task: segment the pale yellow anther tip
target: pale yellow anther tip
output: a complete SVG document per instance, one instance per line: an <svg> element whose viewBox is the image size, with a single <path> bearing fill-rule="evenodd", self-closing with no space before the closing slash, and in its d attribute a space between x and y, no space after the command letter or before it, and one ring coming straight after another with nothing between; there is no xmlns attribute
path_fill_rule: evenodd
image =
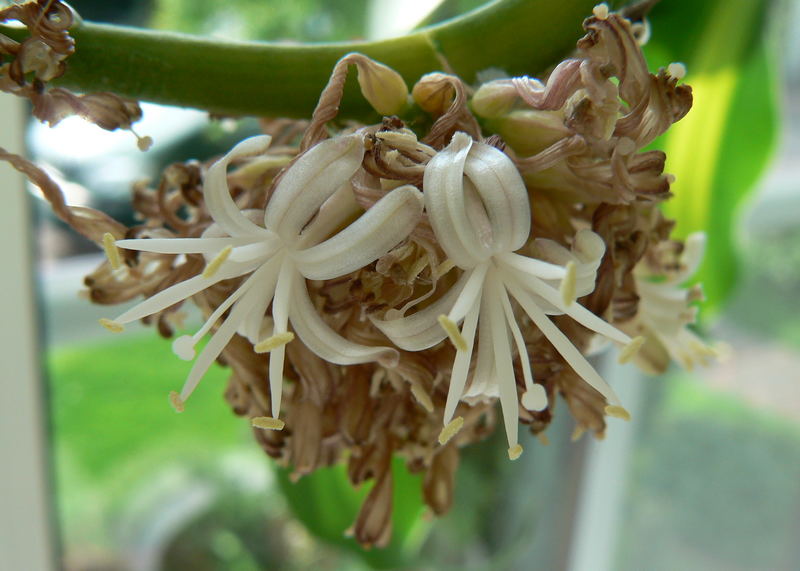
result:
<svg viewBox="0 0 800 571"><path fill-rule="evenodd" d="M609 416L622 419L627 421L631 421L631 415L624 407L616 405L609 405L605 407L605 413Z"/></svg>
<svg viewBox="0 0 800 571"><path fill-rule="evenodd" d="M577 268L574 261L569 261L565 267L566 273L561 283L560 290L562 300L565 306L571 305L575 300L577 284Z"/></svg>
<svg viewBox="0 0 800 571"><path fill-rule="evenodd" d="M258 428L268 430L282 430L285 425L284 421L271 417L261 416L263 417L255 417L251 418L251 425Z"/></svg>
<svg viewBox="0 0 800 571"><path fill-rule="evenodd" d="M571 441L573 442L577 442L582 436L585 433L586 429L581 425L577 425L579 426L576 426L571 435Z"/></svg>
<svg viewBox="0 0 800 571"><path fill-rule="evenodd" d="M621 352L618 358L619 364L624 364L630 361L638 352L646 340L644 336L637 336L631 340L631 341Z"/></svg>
<svg viewBox="0 0 800 571"><path fill-rule="evenodd" d="M104 251L113 270L115 270L120 268L122 264L120 254L115 242L116 242L116 238L110 233L106 232L103 236L102 240Z"/></svg>
<svg viewBox="0 0 800 571"><path fill-rule="evenodd" d="M593 15L600 20L606 20L609 15L609 8L607 4L603 3L596 5L593 9Z"/></svg>
<svg viewBox="0 0 800 571"><path fill-rule="evenodd" d="M458 416L449 422L442 430L439 435L438 440L439 444L444 445L460 431L464 423L464 417Z"/></svg>
<svg viewBox="0 0 800 571"><path fill-rule="evenodd" d="M667 73L671 76L678 80L683 79L686 75L687 71L686 67L683 63L677 62L672 62L667 67Z"/></svg>
<svg viewBox="0 0 800 571"><path fill-rule="evenodd" d="M124 326L117 322L110 319L104 318L100 318L98 321L102 326L111 332L115 333L119 333L124 331Z"/></svg>
<svg viewBox="0 0 800 571"><path fill-rule="evenodd" d="M443 314L438 317L438 322L445 331L456 349L460 351L467 351L468 347L466 340L459 330L457 324L444 314Z"/></svg>
<svg viewBox="0 0 800 571"><path fill-rule="evenodd" d="M511 461L517 460L521 455L523 451L523 447L519 444L516 444L508 449L508 456Z"/></svg>
<svg viewBox="0 0 800 571"><path fill-rule="evenodd" d="M233 247L229 244L218 253L207 265L202 273L202 277L207 279L213 277L231 254Z"/></svg>
<svg viewBox="0 0 800 571"><path fill-rule="evenodd" d="M254 346L255 353L267 353L292 341L295 337L294 333L290 332L284 332L272 336L260 342Z"/></svg>
<svg viewBox="0 0 800 571"><path fill-rule="evenodd" d="M542 433L535 434L541 445L548 446L550 443L549 437L545 434L543 433Z"/></svg>
<svg viewBox="0 0 800 571"><path fill-rule="evenodd" d="M418 382L414 382L411 386L411 392L414 397L417 401L427 412L432 413L434 410L434 405L432 400L430 396L422 387Z"/></svg>
<svg viewBox="0 0 800 571"><path fill-rule="evenodd" d="M169 401L176 413L180 413L184 412L185 404L184 400L180 396L176 391L171 391L169 394Z"/></svg>

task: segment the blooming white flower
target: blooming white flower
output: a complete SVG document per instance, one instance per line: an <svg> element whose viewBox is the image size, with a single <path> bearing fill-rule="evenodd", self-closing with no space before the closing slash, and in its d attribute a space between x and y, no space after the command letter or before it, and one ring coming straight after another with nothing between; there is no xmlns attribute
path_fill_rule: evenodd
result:
<svg viewBox="0 0 800 571"><path fill-rule="evenodd" d="M406 237L418 222L424 206L421 192L409 184L391 191L351 224L328 239L324 239L354 215L350 179L360 167L364 153L363 136L357 133L325 140L302 155L282 174L263 215L263 226L253 221L263 214L259 211L241 212L229 193L226 170L231 161L264 153L270 142L270 136L259 136L244 140L208 169L203 188L205 204L215 223L200 238L128 239L115 242L122 248L168 254L202 253L208 261L204 271L149 298L113 320L101 320L111 330L120 331L123 324L156 313L223 280L248 275L236 291L218 306L194 335L176 338L172 348L179 357L188 360L195 358L195 346L220 319L224 319L195 362L180 394L172 394L172 401L178 411L237 330L252 340L257 352L270 352L269 375L273 419L261 419L259 426L278 429L284 425L279 420L285 346L295 335L288 330L288 322L310 350L329 362L343 365L373 361L395 367L399 355L394 348L365 346L351 342L330 328L314 309L304 279L323 280L343 276L361 268L380 257ZM271 319L264 316L271 303ZM261 336L266 324L271 333Z"/></svg>
<svg viewBox="0 0 800 571"><path fill-rule="evenodd" d="M695 364L707 365L712 358L720 356L718 349L708 345L689 329L688 325L695 323L697 315L697 307L689 304L702 299L702 293L699 287L687 288L681 286L696 273L702 260L705 248L705 234L697 231L686 238L683 251L678 259L678 269L663 275L655 275L643 260L634 270L634 278L639 299L638 312L634 322L629 328L645 336L649 341L646 348L637 357L637 363L648 372L656 374L666 369L670 357L687 369L692 369Z"/></svg>
<svg viewBox="0 0 800 571"><path fill-rule="evenodd" d="M588 230L576 234L572 252L548 240L537 240L535 246L559 263L552 263L513 253L526 244L530 231L530 207L526 188L513 162L499 149L472 140L467 134L459 132L454 135L450 144L427 164L424 176L424 194L427 213L438 241L449 257L464 272L455 285L437 301L412 316L373 321L399 348L414 351L432 347L448 335L458 350L452 370L440 442L446 442L460 425L461 418L452 419L457 405L462 398L499 396L512 460L523 451L518 442L518 405L511 341L515 344L520 360L526 390L521 399L523 406L530 410L542 410L548 405L544 386L534 382L524 340L509 298L509 293L539 329L580 376L606 398L608 414L628 417L615 392L547 315L567 314L586 327L626 346L623 357L627 358L641 343L641 339L632 339L574 301L576 295L585 295L594 289L595 273L606 247L599 236ZM471 384L465 391L476 334L479 339L476 363Z"/></svg>

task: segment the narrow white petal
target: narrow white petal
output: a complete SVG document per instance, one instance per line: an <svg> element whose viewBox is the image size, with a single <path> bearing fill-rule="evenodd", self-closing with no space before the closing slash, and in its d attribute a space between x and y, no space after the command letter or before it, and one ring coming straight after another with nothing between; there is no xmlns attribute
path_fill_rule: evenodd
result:
<svg viewBox="0 0 800 571"><path fill-rule="evenodd" d="M449 424L464 391L467 379L474 346L474 342L480 311L480 299L476 299L466 315L461 334L467 343L467 349L463 351L457 351L452 369L445 408L443 421L445 425Z"/></svg>
<svg viewBox="0 0 800 571"><path fill-rule="evenodd" d="M447 315L450 320L456 323L460 322L471 308L477 303L481 295L489 268L490 263L483 263L466 272L467 280L465 285L452 308Z"/></svg>
<svg viewBox="0 0 800 571"><path fill-rule="evenodd" d="M237 159L264 153L270 144L271 138L268 134L247 139L239 143L227 154L211 166L205 176L203 190L205 205L214 221L220 226L231 236L240 236L263 233L264 229L257 225L244 215L232 199L227 180L227 168L230 162Z"/></svg>
<svg viewBox="0 0 800 571"><path fill-rule="evenodd" d="M409 235L416 225L422 215L423 203L422 193L413 186L405 185L391 191L382 198L371 208L346 228L327 240L317 245L293 254L296 266L302 275L310 279L322 280L342 276L364 267L383 255Z"/></svg>
<svg viewBox="0 0 800 571"><path fill-rule="evenodd" d="M172 286L144 300L118 317L114 321L121 324L133 322L144 317L163 310L179 302L188 298L220 281L246 273L254 269L251 264L248 268L234 267L222 270L210 278L205 278L200 275L193 277Z"/></svg>
<svg viewBox="0 0 800 571"><path fill-rule="evenodd" d="M621 405L620 400L613 389L597 372L563 332L558 328L536 304L532 297L512 280L508 280L506 285L511 293L540 330L578 375L582 378L591 386L603 395L611 405Z"/></svg>
<svg viewBox="0 0 800 571"><path fill-rule="evenodd" d="M361 345L347 340L332 329L318 314L309 297L305 281L301 276L297 275L296 281L293 287L293 303L290 314L291 323L298 336L309 349L323 359L329 362L341 365L347 365L377 361L388 367L396 366L399 356L395 349L387 347L377 347Z"/></svg>
<svg viewBox="0 0 800 571"><path fill-rule="evenodd" d="M418 351L432 347L446 338L447 334L440 325L438 319L440 315L449 313L451 309L456 302L469 278L471 272L465 272L456 283L451 286L443 296L427 307L409 316L394 319L384 320L370 317L372 323L396 345L402 349L410 351Z"/></svg>
<svg viewBox="0 0 800 571"><path fill-rule="evenodd" d="M347 183L360 166L363 158L364 151L362 134L357 134L338 136L321 142L299 157L283 174L274 191L265 212L265 226L276 232L285 240L295 240L303 228L312 218L323 203L341 187Z"/></svg>
<svg viewBox="0 0 800 571"><path fill-rule="evenodd" d="M471 268L486 258L489 252L485 245L481 243L477 234L472 227L466 209L466 203L464 191L463 170L473 140L468 135L459 132L454 135L450 145L435 155L426 166L423 183L426 209L429 219L440 245L451 260L461 268Z"/></svg>
<svg viewBox="0 0 800 571"><path fill-rule="evenodd" d="M531 216L527 190L518 169L507 155L494 147L476 141L470 149L464 168L465 175L471 180L478 192L491 222L494 251L513 251L523 246L527 240L530 232Z"/></svg>
<svg viewBox="0 0 800 571"><path fill-rule="evenodd" d="M488 304L488 295L482 296L478 328L478 352L476 360L476 364L471 383L465 392L463 397L475 397L479 396L496 397L499 393L495 365L494 349L492 343L491 322Z"/></svg>
<svg viewBox="0 0 800 571"><path fill-rule="evenodd" d="M354 219L363 210L356 200L352 185L349 181L343 185L321 206L317 215L303 230L296 245L297 249L303 249L321 242L342 226L346 221Z"/></svg>
<svg viewBox="0 0 800 571"><path fill-rule="evenodd" d="M518 443L518 420L519 414L516 384L506 320L501 301L503 296L502 285L496 276L489 276L488 291L489 297L488 301L489 307L491 334L491 340L495 357L495 370L499 385L500 401L509 449L513 449Z"/></svg>
<svg viewBox="0 0 800 571"><path fill-rule="evenodd" d="M533 258L510 252L496 254L495 259L506 265L524 273L546 280L560 280L564 278L566 274L565 268L561 266Z"/></svg>
<svg viewBox="0 0 800 571"><path fill-rule="evenodd" d="M193 253L213 255L229 245L235 247L250 243L254 240L249 237L221 237L219 238L160 238L126 239L116 241L117 246L124 249L167 254L186 254Z"/></svg>

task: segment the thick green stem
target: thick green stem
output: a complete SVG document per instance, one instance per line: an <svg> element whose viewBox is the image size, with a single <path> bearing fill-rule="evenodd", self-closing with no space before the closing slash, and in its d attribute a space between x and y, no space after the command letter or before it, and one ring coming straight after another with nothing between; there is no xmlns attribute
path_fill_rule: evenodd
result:
<svg viewBox="0 0 800 571"><path fill-rule="evenodd" d="M497 66L511 74L535 74L553 64L571 50L581 33L580 24L597 0L496 0L485 7L443 24L424 29L400 38L381 41L306 45L291 45L264 43L236 43L179 34L89 23L73 29L77 52L69 59L68 72L57 81L59 85L82 91L110 90L122 95L152 102L205 109L218 114L299 117L306 117L310 114L335 62L347 52L358 51L397 69L411 85L424 73L438 70L453 71L467 81L474 81L476 72ZM344 117L363 117L371 114L367 104L351 90L347 93L342 107ZM0 33L17 38L25 35L21 30L0 26Z"/></svg>

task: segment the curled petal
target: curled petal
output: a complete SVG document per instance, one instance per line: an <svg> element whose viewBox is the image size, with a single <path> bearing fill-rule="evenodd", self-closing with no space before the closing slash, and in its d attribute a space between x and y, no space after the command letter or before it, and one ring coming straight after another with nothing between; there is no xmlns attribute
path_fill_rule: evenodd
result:
<svg viewBox="0 0 800 571"><path fill-rule="evenodd" d="M396 345L402 349L410 351L418 351L432 347L447 337L447 333L440 325L438 319L440 315L448 314L457 301L468 281L471 273L466 271L459 279L442 297L427 307L410 316L393 319L383 320L371 317L372 323Z"/></svg>
<svg viewBox="0 0 800 571"><path fill-rule="evenodd" d="M292 298L293 303L289 317L294 330L306 346L317 355L328 362L341 365L348 365L376 361L387 367L396 367L399 357L398 352L394 349L387 347L361 345L347 340L332 329L318 314L309 297L305 282L300 275L296 274L292 287L293 291Z"/></svg>
<svg viewBox="0 0 800 571"><path fill-rule="evenodd" d="M360 166L364 155L363 138L359 133L327 139L318 144L299 157L283 174L275 189L265 212L265 226L274 231L286 240L294 240L324 202L349 180Z"/></svg>
<svg viewBox="0 0 800 571"><path fill-rule="evenodd" d="M323 280L345 275L366 266L384 254L409 235L422 215L423 203L422 193L413 186L405 185L390 192L359 218L349 226L331 238L317 245L294 254L293 257L299 272L309 279Z"/></svg>
<svg viewBox="0 0 800 571"><path fill-rule="evenodd" d="M205 204L212 218L229 236L258 235L262 234L266 231L253 222L246 216L242 212L231 197L227 181L227 167L231 161L264 153L271 142L271 136L263 135L246 139L238 144L227 154L211 166L206 175L203 188Z"/></svg>
<svg viewBox="0 0 800 571"><path fill-rule="evenodd" d="M474 228L467 211L467 201L463 179L464 167L473 141L467 134L459 132L454 135L450 145L433 157L426 167L424 174L424 189L426 210L431 224L438 240L445 252L455 264L464 269L471 268L490 256L490 251L486 244L482 243Z"/></svg>

